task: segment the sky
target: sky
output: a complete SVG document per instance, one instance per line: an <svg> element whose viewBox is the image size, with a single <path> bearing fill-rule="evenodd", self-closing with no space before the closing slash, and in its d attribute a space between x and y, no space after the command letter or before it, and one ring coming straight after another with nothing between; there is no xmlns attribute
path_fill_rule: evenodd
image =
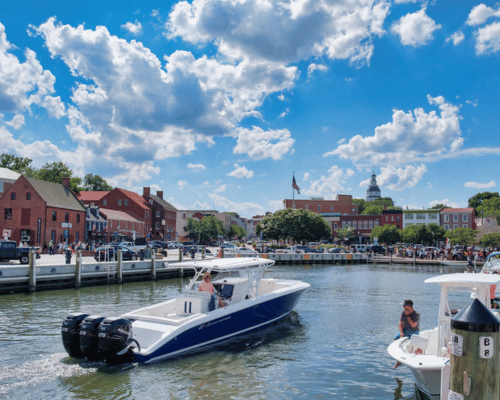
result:
<svg viewBox="0 0 500 400"><path fill-rule="evenodd" d="M212 209L236 212L247 218L283 208L283 199L334 198L340 193L363 199L374 171L383 197L391 197L397 206L408 208L428 208L440 203L453 207L467 207L468 199L478 193L497 190L500 143L500 3L462 0L310 0L280 1L255 0L129 1L100 1L19 0L3 3L0 15L0 152L33 159L32 167L62 161L78 176L100 174L110 185L142 193L143 187L164 191L164 198L179 209ZM292 191L293 175L301 193Z"/></svg>

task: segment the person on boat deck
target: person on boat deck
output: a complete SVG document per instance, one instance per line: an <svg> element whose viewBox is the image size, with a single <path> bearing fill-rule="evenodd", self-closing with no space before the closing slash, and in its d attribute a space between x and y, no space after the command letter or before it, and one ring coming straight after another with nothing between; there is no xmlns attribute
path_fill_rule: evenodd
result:
<svg viewBox="0 0 500 400"><path fill-rule="evenodd" d="M209 273L205 271L202 283L200 283L198 291L205 291L210 293L211 294L211 298L209 304L209 311L211 311L215 309L215 302L217 298L219 306L220 307L224 307L224 305L222 301L219 296L217 296L214 292L214 287L212 283L211 282L211 277Z"/></svg>
<svg viewBox="0 0 500 400"><path fill-rule="evenodd" d="M400 333L395 337L395 340L404 337L409 337L414 334L418 334L419 330L420 314L413 309L413 301L408 299L402 303L404 309L401 315L399 325L399 329ZM395 369L402 364L398 361L394 367Z"/></svg>

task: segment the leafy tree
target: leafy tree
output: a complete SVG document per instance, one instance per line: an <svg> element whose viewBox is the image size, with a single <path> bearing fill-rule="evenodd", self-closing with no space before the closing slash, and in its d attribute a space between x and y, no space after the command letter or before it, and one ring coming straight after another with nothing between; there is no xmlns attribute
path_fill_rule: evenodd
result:
<svg viewBox="0 0 500 400"><path fill-rule="evenodd" d="M30 166L32 160L26 157L24 158L18 157L10 154L2 153L0 156L0 167L7 168L19 173L24 173L26 169Z"/></svg>
<svg viewBox="0 0 500 400"><path fill-rule="evenodd" d="M436 204L436 205L430 208L431 209L438 209L440 210L442 208L448 208L448 206L444 204L440 203L441 204Z"/></svg>
<svg viewBox="0 0 500 400"><path fill-rule="evenodd" d="M485 199L482 203L477 209L477 215L483 217L492 218L496 218L500 222L500 197L492 197L488 199Z"/></svg>
<svg viewBox="0 0 500 400"><path fill-rule="evenodd" d="M367 203L362 213L360 214L369 215L381 215L383 210L383 206L382 205L372 204L375 202L367 202Z"/></svg>
<svg viewBox="0 0 500 400"><path fill-rule="evenodd" d="M240 218L239 214L235 212L227 212L227 214L231 215L237 218Z"/></svg>
<svg viewBox="0 0 500 400"><path fill-rule="evenodd" d="M322 239L331 237L331 229L329 225L320 215L309 210L299 209L284 209L276 212L263 218L256 228L256 234L260 236L261 232L265 238L279 240L291 239L297 241L318 241Z"/></svg>
<svg viewBox="0 0 500 400"><path fill-rule="evenodd" d="M367 203L365 199L357 198L353 199L352 198L352 203L358 205L358 210L359 214L362 214L364 210L366 203Z"/></svg>
<svg viewBox="0 0 500 400"><path fill-rule="evenodd" d="M477 232L472 229L468 228L457 228L453 230L446 232L445 236L450 239L450 243L454 245L455 244L464 244L470 246L476 242L476 238Z"/></svg>
<svg viewBox="0 0 500 400"><path fill-rule="evenodd" d="M405 243L409 243L416 244L419 242L418 230L418 226L416 225L409 225L404 228L402 235L402 239Z"/></svg>
<svg viewBox="0 0 500 400"><path fill-rule="evenodd" d="M484 200L490 199L494 197L499 197L499 193L497 192L483 192L475 195L468 200L468 206L474 208L476 216L478 216L478 207L481 206Z"/></svg>
<svg viewBox="0 0 500 400"><path fill-rule="evenodd" d="M418 243L425 244L429 245L428 244L432 243L433 239L432 232L428 226L426 225L419 225L417 229L417 239Z"/></svg>
<svg viewBox="0 0 500 400"><path fill-rule="evenodd" d="M211 239L216 239L220 235L225 235L225 230L222 221L218 220L215 216L207 216L200 220L191 218L188 219L185 229L186 232L190 232L186 236L194 241L198 241L201 243L205 243Z"/></svg>
<svg viewBox="0 0 500 400"><path fill-rule="evenodd" d="M231 224L227 232L227 236L231 238L235 237L242 238L247 236L247 233L244 228L238 225L232 224Z"/></svg>
<svg viewBox="0 0 500 400"><path fill-rule="evenodd" d="M446 230L442 227L437 224L430 224L426 226L430 229L433 243L438 243L436 242L444 241Z"/></svg>
<svg viewBox="0 0 500 400"><path fill-rule="evenodd" d="M384 243L390 245L398 242L402 240L402 231L396 228L396 226L387 224L389 225L378 226L373 229L370 236L372 240L376 237L379 243Z"/></svg>
<svg viewBox="0 0 500 400"><path fill-rule="evenodd" d="M341 241L343 241L345 237L348 241L355 236L355 233L353 229L347 226L336 230L335 233L336 233L336 237Z"/></svg>
<svg viewBox="0 0 500 400"><path fill-rule="evenodd" d="M486 234L480 239L480 243L482 246L489 247L500 247L500 234L498 233L488 233L490 234Z"/></svg>
<svg viewBox="0 0 500 400"><path fill-rule="evenodd" d="M35 172L35 178L42 180L61 184L64 177L70 177L70 189L76 193L82 189L78 186L82 184L81 183L81 178L77 177L72 177L73 173L71 169L63 162L53 162L51 163L47 163Z"/></svg>
<svg viewBox="0 0 500 400"><path fill-rule="evenodd" d="M111 191L113 188L109 185L107 183L102 177L98 175L94 175L89 173L85 175L82 190L85 191Z"/></svg>

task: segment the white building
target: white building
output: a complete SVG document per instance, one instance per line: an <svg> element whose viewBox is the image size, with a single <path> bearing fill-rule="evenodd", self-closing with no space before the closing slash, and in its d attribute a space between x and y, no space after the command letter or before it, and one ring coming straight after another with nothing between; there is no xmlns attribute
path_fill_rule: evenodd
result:
<svg viewBox="0 0 500 400"><path fill-rule="evenodd" d="M421 210L403 210L403 230L410 225L424 225L435 224L440 225L440 209L423 209Z"/></svg>
<svg viewBox="0 0 500 400"><path fill-rule="evenodd" d="M10 186L22 175L18 173L7 168L3 168L0 168L0 197L2 197L3 193L5 193Z"/></svg>

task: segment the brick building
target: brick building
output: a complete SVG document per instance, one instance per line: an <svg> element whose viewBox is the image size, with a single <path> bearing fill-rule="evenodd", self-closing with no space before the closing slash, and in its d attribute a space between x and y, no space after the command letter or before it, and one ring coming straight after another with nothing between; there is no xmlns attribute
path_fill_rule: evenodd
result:
<svg viewBox="0 0 500 400"><path fill-rule="evenodd" d="M116 241L132 241L135 235L136 238L145 236L139 236L138 232L144 232L145 228L144 227L145 223L133 217L126 212L108 209L100 209L99 213L103 216L106 221L106 226L104 229L104 237L105 243Z"/></svg>
<svg viewBox="0 0 500 400"><path fill-rule="evenodd" d="M354 232L355 236L362 239L359 241L368 244L371 232L375 227L379 226L381 221L382 217L381 215L342 215L332 220L332 235L334 239L337 235L337 230L346 227Z"/></svg>
<svg viewBox="0 0 500 400"><path fill-rule="evenodd" d="M11 232L10 239L25 242L34 246L42 246L52 239L55 244L59 242L77 242L85 240L85 224L86 212L84 206L80 203L75 195L69 188L69 178L63 178L63 185L20 176L7 190L0 199L1 220L0 227L0 232L6 230Z"/></svg>
<svg viewBox="0 0 500 400"><path fill-rule="evenodd" d="M150 194L150 187L143 187L143 196L142 196L147 203L151 210L151 239L163 241L172 241L176 239L176 229L177 209L165 200L163 198L163 191L157 191L156 195Z"/></svg>
<svg viewBox="0 0 500 400"><path fill-rule="evenodd" d="M468 228L476 230L477 226L476 225L474 208L444 208L440 210L441 220L441 226L446 230L453 230L457 228Z"/></svg>
<svg viewBox="0 0 500 400"><path fill-rule="evenodd" d="M297 199L286 199L283 201L285 209L291 208L300 209L305 209L322 214L329 213L338 213L342 215L356 215L359 213L357 204L352 203L352 195L341 195L339 194L335 200L326 200L321 197L315 198L313 197L307 200Z"/></svg>

